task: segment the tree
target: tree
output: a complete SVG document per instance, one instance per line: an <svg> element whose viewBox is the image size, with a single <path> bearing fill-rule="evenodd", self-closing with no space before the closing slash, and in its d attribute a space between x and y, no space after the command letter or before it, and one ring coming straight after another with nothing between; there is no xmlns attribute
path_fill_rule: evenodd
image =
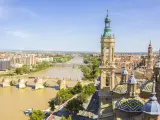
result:
<svg viewBox="0 0 160 120"><path fill-rule="evenodd" d="M93 94L96 90L96 89L93 84L88 84L90 85L87 85L83 87L84 89L83 93L89 95L89 96Z"/></svg>
<svg viewBox="0 0 160 120"><path fill-rule="evenodd" d="M84 110L83 103L83 102L78 99L75 98L70 101L68 103L65 108L66 110L75 114L77 114L80 110Z"/></svg>
<svg viewBox="0 0 160 120"><path fill-rule="evenodd" d="M82 93L77 97L78 99L79 100L83 102L83 103L87 103L88 101L87 97L88 99L88 95L83 93Z"/></svg>
<svg viewBox="0 0 160 120"><path fill-rule="evenodd" d="M78 82L71 91L72 94L77 94L82 92L83 90L83 88L80 82Z"/></svg>
<svg viewBox="0 0 160 120"><path fill-rule="evenodd" d="M72 98L73 95L72 95L70 91L72 90L69 89L62 89L58 91L57 96L57 98L58 102L57 100L58 104L62 104L63 103L69 99Z"/></svg>
<svg viewBox="0 0 160 120"><path fill-rule="evenodd" d="M38 110L33 110L33 111L30 116L30 120L43 120L45 117L45 115L42 111Z"/></svg>
<svg viewBox="0 0 160 120"><path fill-rule="evenodd" d="M54 100L51 100L48 102L50 107L51 107L51 111L54 111L55 109L55 104Z"/></svg>
<svg viewBox="0 0 160 120"><path fill-rule="evenodd" d="M23 74L23 72L22 68L16 68L15 71L16 74Z"/></svg>

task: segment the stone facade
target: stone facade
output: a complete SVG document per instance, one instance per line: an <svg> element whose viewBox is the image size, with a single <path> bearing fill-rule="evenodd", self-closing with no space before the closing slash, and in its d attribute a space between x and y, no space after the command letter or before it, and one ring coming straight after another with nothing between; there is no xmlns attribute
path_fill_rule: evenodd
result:
<svg viewBox="0 0 160 120"><path fill-rule="evenodd" d="M105 119L109 117L113 118L112 101L112 97L110 91L112 91L115 86L115 72L114 51L115 45L114 37L111 32L110 23L111 22L108 16L108 10L107 12L107 16L105 20L105 26L104 33L101 37L101 58L100 75L101 79L100 83L99 98L100 103L99 106L99 120Z"/></svg>

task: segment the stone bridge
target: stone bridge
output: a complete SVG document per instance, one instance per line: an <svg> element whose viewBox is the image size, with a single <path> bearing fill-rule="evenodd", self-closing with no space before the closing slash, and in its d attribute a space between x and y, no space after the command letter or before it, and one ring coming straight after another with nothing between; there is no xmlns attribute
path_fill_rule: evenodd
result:
<svg viewBox="0 0 160 120"><path fill-rule="evenodd" d="M32 77L34 78L22 79L16 79L8 78L4 78L0 80L0 86L3 87L15 86L15 87L19 88L32 87L30 88L37 90L35 89L40 89L45 87L49 87L54 88L56 89L56 85L59 89L63 89L64 87L64 89L68 87L73 87L78 83L76 82L81 82L82 86L86 85L93 82L88 81L83 81L82 83L82 80L69 80L65 78L56 78L58 79L52 78L44 78L46 79L40 78L36 78Z"/></svg>

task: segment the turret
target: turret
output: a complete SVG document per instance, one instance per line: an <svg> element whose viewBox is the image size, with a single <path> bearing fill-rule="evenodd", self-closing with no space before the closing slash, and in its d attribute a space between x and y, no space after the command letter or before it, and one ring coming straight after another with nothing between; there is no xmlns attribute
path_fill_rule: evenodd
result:
<svg viewBox="0 0 160 120"><path fill-rule="evenodd" d="M144 116L143 120L152 120L150 119L155 120L160 120L158 118L160 114L160 106L158 102L157 101L156 93L155 89L156 85L155 80L154 78L152 89L152 97L150 97L149 101L145 104L143 109L144 115Z"/></svg>
<svg viewBox="0 0 160 120"><path fill-rule="evenodd" d="M132 71L131 75L128 80L128 87L127 85L128 93L128 97L132 97L132 98L136 97L136 88L137 82L134 76L133 72Z"/></svg>
<svg viewBox="0 0 160 120"><path fill-rule="evenodd" d="M128 72L125 67L124 67L121 73L121 83L123 84L127 83L128 77Z"/></svg>
<svg viewBox="0 0 160 120"><path fill-rule="evenodd" d="M152 47L151 40L148 47L148 59L151 59L152 57L152 53L153 55L152 51Z"/></svg>

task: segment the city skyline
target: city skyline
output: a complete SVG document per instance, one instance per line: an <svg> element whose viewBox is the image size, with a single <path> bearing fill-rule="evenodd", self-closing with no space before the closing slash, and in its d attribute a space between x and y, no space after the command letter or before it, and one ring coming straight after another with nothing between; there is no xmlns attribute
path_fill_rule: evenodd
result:
<svg viewBox="0 0 160 120"><path fill-rule="evenodd" d="M158 51L160 42L158 39L160 35L158 34L160 25L159 23L160 17L156 16L160 13L160 2L157 0L153 1L149 1L141 0L130 1L124 0L123 2L119 0L114 1L108 0L102 0L99 2L95 0L81 1L75 1L71 0L67 2L63 0L58 1L54 0L55 1L48 0L47 2L40 0L31 1L31 0L20 2L20 0L0 0L0 39L2 44L0 50L6 49L35 50L42 50L65 51L85 51L100 52L100 37L103 33L104 25L104 21L106 14L106 9L109 8L109 16L111 19L111 26L113 34L115 34L115 38L116 52L147 52L148 45L150 40L152 41L153 51Z"/></svg>

